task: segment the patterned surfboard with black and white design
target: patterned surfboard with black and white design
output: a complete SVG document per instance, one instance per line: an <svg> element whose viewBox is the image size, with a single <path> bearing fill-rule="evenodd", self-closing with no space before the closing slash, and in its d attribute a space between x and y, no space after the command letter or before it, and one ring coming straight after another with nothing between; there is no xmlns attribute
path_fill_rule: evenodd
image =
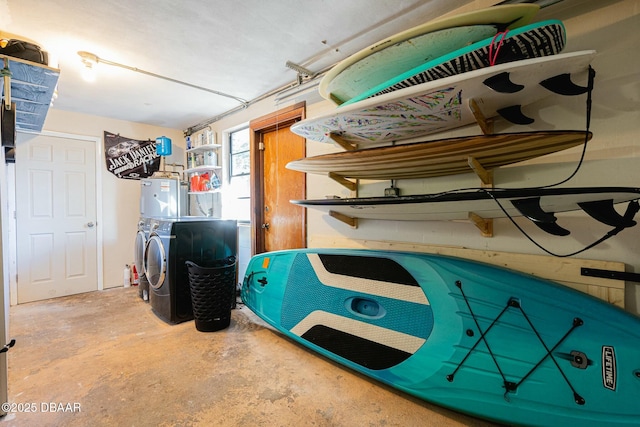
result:
<svg viewBox="0 0 640 427"><path fill-rule="evenodd" d="M430 402L479 417L510 425L529 424L599 426L604 424L617 426L634 425L640 417L640 407L636 403L640 390L640 319L607 303L558 284L502 268L457 258L418 253L340 249L301 249L265 253L254 256L248 265L241 290L242 299L248 308L287 337L349 368Z"/></svg>
<svg viewBox="0 0 640 427"><path fill-rule="evenodd" d="M502 33L497 36L480 41L440 57L407 71L385 82L358 96L354 97L343 105L347 105L364 99L416 85L490 66L532 58L554 55L562 51L566 43L566 36L564 27L561 21L555 20L550 20L528 25L514 30Z"/></svg>

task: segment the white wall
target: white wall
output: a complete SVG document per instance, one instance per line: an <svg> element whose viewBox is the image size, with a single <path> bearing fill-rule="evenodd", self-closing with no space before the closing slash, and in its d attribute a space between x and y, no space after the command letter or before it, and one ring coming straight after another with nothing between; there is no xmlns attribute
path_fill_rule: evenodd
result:
<svg viewBox="0 0 640 427"><path fill-rule="evenodd" d="M134 244L139 216L140 185L138 180L119 179L106 170L104 156L104 142L97 148L102 154L102 162L97 169L102 183L102 224L97 224L101 229L103 240L103 288L122 286L122 272L125 264L132 264L134 257ZM67 112L53 108L49 111L43 130L95 137L103 141L103 132L106 131L135 139L153 139L163 135L172 139L172 156L165 158L166 163L174 163L185 164L185 140L181 130L160 127L82 114Z"/></svg>
<svg viewBox="0 0 640 427"><path fill-rule="evenodd" d="M621 186L640 187L640 146L638 142L640 118L640 58L637 47L640 43L640 0L590 2L577 0L569 0L559 5L542 10L536 19L563 19L567 33L567 52L594 48L598 53L592 64L596 72L591 128L595 136L588 146L586 161L576 176L564 186ZM494 238L483 238L471 223L437 222L361 221L356 230L310 208L307 216L309 241L320 236L341 236L356 239L385 240L464 246L469 248L535 254L544 253L524 238L508 220L494 221ZM581 152L579 147L495 171L495 186L510 187L526 187L553 184L569 176L575 168ZM537 121L530 127L509 127L503 122L496 122L496 132L559 129L584 129L586 96L570 98L555 95L526 109ZM579 213L559 214L559 223L571 230L570 237L555 237L547 235L525 221L518 221L528 233L546 248L558 254L573 252L596 240L610 229ZM604 243L578 256L582 258L621 261L628 265L628 271L640 273L640 226L626 230ZM312 95L276 104L273 97L215 123L211 126L220 133L302 99L307 99L307 117L317 116L336 108L329 102ZM458 188L478 187L480 182L473 174L431 179L398 181L396 185L405 194L430 193ZM347 190L326 177L309 174L307 178L307 198L322 198L327 194L348 195ZM633 312L640 312L640 284L627 283L626 308ZM359 196L382 195L389 182L375 183L361 183ZM331 145L307 141L307 157L340 150ZM433 136L428 139L481 133L475 125L449 133ZM474 7L489 6L490 2L470 2Z"/></svg>

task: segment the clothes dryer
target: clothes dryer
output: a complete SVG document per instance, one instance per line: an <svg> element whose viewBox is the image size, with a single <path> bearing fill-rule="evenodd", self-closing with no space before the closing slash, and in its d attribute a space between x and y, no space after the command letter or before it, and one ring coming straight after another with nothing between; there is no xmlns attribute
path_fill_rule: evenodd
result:
<svg viewBox="0 0 640 427"><path fill-rule="evenodd" d="M191 261L201 265L206 265L214 261L237 255L237 220L206 219L191 217L174 219L152 219L149 238L145 248L143 268L149 284L149 298L152 309L161 318L170 323L178 323L193 319L193 314L186 261Z"/></svg>
<svg viewBox="0 0 640 427"><path fill-rule="evenodd" d="M149 283L144 272L144 253L149 236L151 223L152 219L150 218L141 217L138 223L138 232L137 230L134 246L134 264L139 277L138 295L144 300L149 301Z"/></svg>

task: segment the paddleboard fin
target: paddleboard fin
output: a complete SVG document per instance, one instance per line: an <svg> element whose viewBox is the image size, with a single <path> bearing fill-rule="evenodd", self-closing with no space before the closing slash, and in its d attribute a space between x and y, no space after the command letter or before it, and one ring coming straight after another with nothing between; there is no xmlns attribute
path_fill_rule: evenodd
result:
<svg viewBox="0 0 640 427"><path fill-rule="evenodd" d="M532 198L516 199L511 201L512 205L524 216L534 222L548 223L555 222L557 219L553 213L544 212L540 205L540 197L530 197Z"/></svg>
<svg viewBox="0 0 640 427"><path fill-rule="evenodd" d="M534 224L544 231L550 234L557 236L566 236L570 234L570 231L560 226L556 223L546 223L534 222Z"/></svg>
<svg viewBox="0 0 640 427"><path fill-rule="evenodd" d="M635 226L637 222L630 218L619 214L614 208L614 204L612 199L607 200L603 200L577 203L585 212L590 216L600 222L615 227L620 227L625 228Z"/></svg>
<svg viewBox="0 0 640 427"><path fill-rule="evenodd" d="M523 89L525 86L518 84L514 83L510 80L510 76L509 72L502 72L486 79L483 82L484 85L497 92L502 93L515 93Z"/></svg>
<svg viewBox="0 0 640 427"><path fill-rule="evenodd" d="M535 197L533 198L517 199L511 201L512 205L524 216L533 222L537 226L544 231L550 234L558 236L565 236L570 234L570 231L560 226L556 222L557 219L553 213L545 212L540 205L540 197Z"/></svg>
<svg viewBox="0 0 640 427"><path fill-rule="evenodd" d="M544 80L540 82L540 85L552 92L560 95L571 96L580 95L585 93L590 89L587 87L579 86L572 82L570 73L565 73Z"/></svg>
<svg viewBox="0 0 640 427"><path fill-rule="evenodd" d="M512 123L520 125L528 125L533 123L535 120L523 114L520 105L511 106L499 109L496 112L502 117Z"/></svg>

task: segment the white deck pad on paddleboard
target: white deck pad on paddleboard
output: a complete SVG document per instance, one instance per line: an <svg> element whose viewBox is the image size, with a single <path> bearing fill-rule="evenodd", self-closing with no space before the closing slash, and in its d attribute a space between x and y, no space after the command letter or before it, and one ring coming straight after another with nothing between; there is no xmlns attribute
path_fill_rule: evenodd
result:
<svg viewBox="0 0 640 427"><path fill-rule="evenodd" d="M384 344L393 348L401 350L410 353L414 353L424 344L426 340L418 337L369 324L324 311L314 311L291 329L291 333L301 336L310 329L319 324L329 327L337 327L344 332L367 339L374 342L381 341L381 337L384 337Z"/></svg>
<svg viewBox="0 0 640 427"><path fill-rule="evenodd" d="M429 304L424 293L419 287L412 287L395 284L392 282L386 282L356 277L337 274L327 271L317 254L308 254L309 261L316 275L323 285L344 289L349 289L367 293L371 295L381 296L395 299L423 304Z"/></svg>

